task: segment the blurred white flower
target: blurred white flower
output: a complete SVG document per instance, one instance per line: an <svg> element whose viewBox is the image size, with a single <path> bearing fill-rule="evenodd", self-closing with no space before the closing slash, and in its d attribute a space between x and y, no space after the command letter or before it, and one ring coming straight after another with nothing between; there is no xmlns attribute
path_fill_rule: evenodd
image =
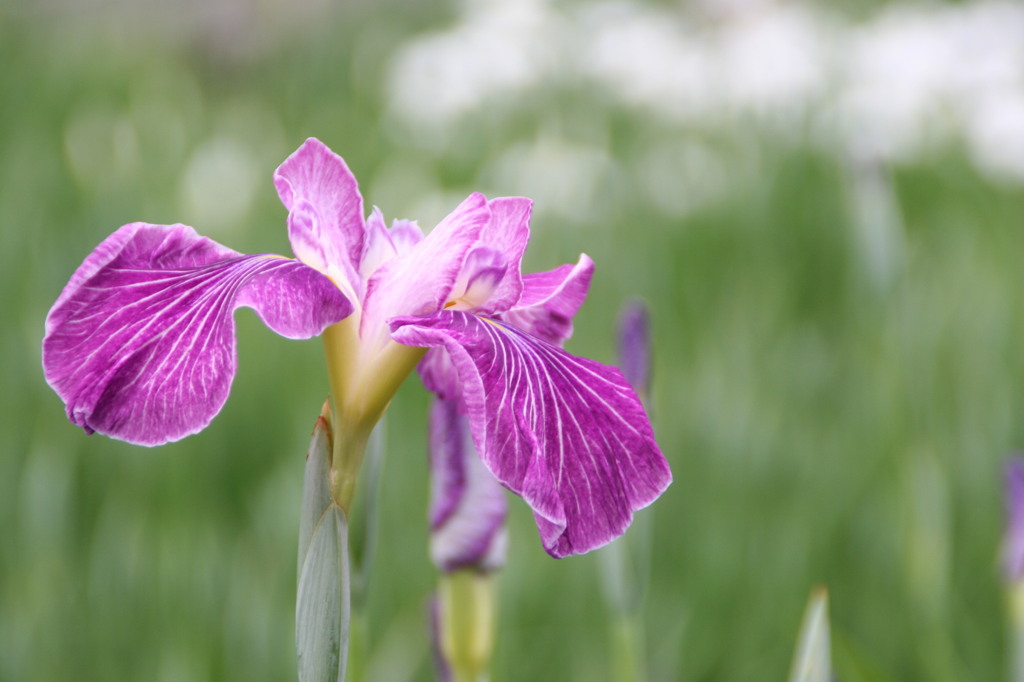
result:
<svg viewBox="0 0 1024 682"><path fill-rule="evenodd" d="M189 160L185 169L181 187L182 210L188 224L202 225L207 233L220 237L238 229L252 205L260 178L257 173L259 165L248 147L232 137L222 134L211 138L198 147Z"/></svg>
<svg viewBox="0 0 1024 682"><path fill-rule="evenodd" d="M828 70L831 66L831 56L824 40L831 31L831 22L822 14L816 14L797 5L780 5L724 26L710 48L715 52L714 62L722 66L723 105L730 105L761 114L790 113L805 107L807 103L821 94L828 78Z"/></svg>
<svg viewBox="0 0 1024 682"><path fill-rule="evenodd" d="M596 212L600 213L607 198L599 189L603 186L607 186L615 167L605 150L570 143L555 136L544 135L529 143L518 143L509 147L485 172L494 186L506 188L508 194L519 194L533 198L535 215L549 210L570 223L581 224Z"/></svg>
<svg viewBox="0 0 1024 682"><path fill-rule="evenodd" d="M567 22L582 33L578 41L581 50L570 56L574 61L565 65L607 90L626 104L674 119L685 119L712 114L710 105L716 86L710 55L699 41L699 36L681 21L678 15L642 6L614 3L603 3L584 10L577 22Z"/></svg>
<svg viewBox="0 0 1024 682"><path fill-rule="evenodd" d="M1005 89L992 92L976 101L968 119L966 132L974 160L984 171L1003 179L1024 183L1024 89L1018 90Z"/></svg>
<svg viewBox="0 0 1024 682"><path fill-rule="evenodd" d="M434 132L433 128L451 122L491 101L504 102L510 100L542 78L551 65L561 39L556 26L557 19L544 0L518 0L514 2L477 1L466 4L461 22L449 30L420 37L399 48L394 57L390 76L391 108L412 124Z"/></svg>
<svg viewBox="0 0 1024 682"><path fill-rule="evenodd" d="M952 141L961 141L981 171L1024 182L1024 38L1024 4L993 0L954 5L895 5L858 24L801 1L701 0L697 16L692 8L612 1L558 5L540 0L515 3L480 0L467 3L457 23L443 31L421 35L399 50L391 66L389 93L392 115L415 132L452 135L489 111L528 108L544 100L525 97L540 85L589 84L621 106L637 109L663 123L714 131L741 121L767 126L770 133L805 144L809 130L815 140L841 141L837 151L869 149L883 160L913 161Z"/></svg>

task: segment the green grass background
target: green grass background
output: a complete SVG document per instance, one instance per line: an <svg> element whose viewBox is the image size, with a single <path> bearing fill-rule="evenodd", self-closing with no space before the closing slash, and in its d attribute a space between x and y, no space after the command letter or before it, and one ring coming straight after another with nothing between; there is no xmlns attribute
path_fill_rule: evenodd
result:
<svg viewBox="0 0 1024 682"><path fill-rule="evenodd" d="M231 224L196 224L198 230L243 252L288 252L284 221L271 181L272 169L306 137L315 134L344 156L360 180L364 197L391 217L420 218L426 228L443 214L411 215L416 205L385 179L406 166L431 179L450 206L470 191L515 195L525 188L496 184L488 169L503 150L552 127L567 141L601 145L619 169L602 181L595 205L539 207L526 264L530 270L551 268L587 251L599 267L569 350L613 363L615 317L624 301L638 296L650 304L656 345L652 412L659 441L675 472L675 483L644 516L653 533L650 589L644 613L651 680L784 680L805 599L816 584L829 587L836 672L842 681L995 680L1004 676L1004 612L997 558L1002 524L1001 471L1007 453L1024 446L1024 307L1021 295L1024 191L980 177L958 146L932 149L924 161L876 171L901 215L900 249L888 278L875 278L857 243L856 167L825 144L790 144L742 119L716 136L675 126L618 107L585 88L544 90L514 112L478 120L441 151L419 145L382 111L386 58L408 35L448 20L450 7L354 3L259 55L227 60L197 44L172 44L47 12L0 4L0 369L0 681L292 680L296 534L304 451L327 386L319 341L289 342L266 331L248 310L238 313L240 369L228 404L206 432L153 451L81 433L64 419L62 404L43 381L38 358L45 313L76 266L101 239L126 221L192 222L182 199L182 169L202 142L227 133L246 147L257 182L253 206ZM544 555L526 507L512 498L510 561L500 580L500 621L493 680L609 680L607 620L595 555L556 561ZM413 377L390 409L376 566L369 595L369 677L380 680L431 680L423 607L436 579L427 557L425 423L427 396ZM642 193L631 171L642 148L701 137L724 161L727 192L678 217L665 214Z"/></svg>

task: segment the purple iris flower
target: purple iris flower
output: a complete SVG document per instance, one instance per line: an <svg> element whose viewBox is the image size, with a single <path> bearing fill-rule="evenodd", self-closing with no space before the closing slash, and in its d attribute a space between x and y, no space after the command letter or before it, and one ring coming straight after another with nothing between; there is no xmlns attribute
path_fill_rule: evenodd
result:
<svg viewBox="0 0 1024 682"><path fill-rule="evenodd" d="M338 431L353 440L365 439L406 375L418 361L426 387L455 402L467 417L480 458L500 483L523 497L533 509L545 549L557 558L606 544L626 529L634 511L654 501L672 480L640 401L617 369L563 352L559 344L572 332L571 319L585 298L594 266L588 257L544 273L521 274L521 261L529 236L530 200L471 195L426 236L410 221L395 221L389 229L378 209L366 219L357 182L342 159L320 142L310 138L277 169L273 180L288 215L288 235L296 260L270 254L242 255L197 234L190 226L133 223L120 228L93 251L74 274L47 316L42 358L46 379L66 404L68 418L81 428L142 445L158 445L198 432L210 422L225 402L236 368L233 310L250 306L272 330L291 339L323 334Z"/></svg>
<svg viewBox="0 0 1024 682"><path fill-rule="evenodd" d="M1016 456L1010 458L1005 469L1005 497L1007 525L1003 545L1003 571L1007 582L1019 582L1024 580L1024 458Z"/></svg>
<svg viewBox="0 0 1024 682"><path fill-rule="evenodd" d="M467 418L460 412L458 402L436 398L431 405L429 446L430 452L431 484L430 524L431 528L430 552L433 562L444 573L466 568L488 571L500 569L504 565L507 545L507 532L506 528L507 504L504 491L482 462L473 443Z"/></svg>
<svg viewBox="0 0 1024 682"><path fill-rule="evenodd" d="M649 315L646 306L638 301L633 301L624 308L619 317L619 366L625 377L646 403L650 393L650 382L651 348Z"/></svg>

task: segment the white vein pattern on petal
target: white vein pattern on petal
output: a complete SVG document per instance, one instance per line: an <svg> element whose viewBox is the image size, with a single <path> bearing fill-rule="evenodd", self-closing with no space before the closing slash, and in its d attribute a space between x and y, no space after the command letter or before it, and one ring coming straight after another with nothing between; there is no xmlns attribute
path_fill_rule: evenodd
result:
<svg viewBox="0 0 1024 682"><path fill-rule="evenodd" d="M240 288L253 276L260 273L254 262L244 263L245 269L240 272L227 270L216 274L180 295L184 296L200 287L206 289L192 307L183 315L149 340L150 345L172 331L175 326L185 323L185 331L191 330L200 312L206 313L198 326L202 332L191 337L187 334L177 334L170 350L175 351L183 340L191 338L202 340L203 344L198 350L205 351L211 336L217 331L216 327L207 324L211 318L227 312L223 309L233 302ZM157 369L161 368L167 363L165 358ZM230 280L224 284L215 280ZM187 356L181 355L178 364ZM273 267L263 271L277 269Z"/></svg>
<svg viewBox="0 0 1024 682"><path fill-rule="evenodd" d="M622 492L625 470L608 462L603 465L595 451L594 435L600 438L606 449L609 445L603 428L588 438L573 409L570 398L574 398L585 405L585 397L573 381L566 381L560 391L556 385L555 374L566 379L566 368L550 353L544 351L544 346L538 346L539 352L532 352L520 342L520 347L525 351L524 360L529 367L528 371L534 371L547 385L554 413L553 418L557 429L558 459L554 482L555 489L565 492L558 495L562 505L569 504L565 494L572 496L573 511L563 508L557 517L549 519L564 528L572 515L583 519L585 503L589 517L594 520L605 517L599 524L606 531L618 531L618 522L614 511L610 516L600 514L596 506L598 502L595 486L607 487L612 492ZM586 475L567 475L566 455L567 447L573 451ZM546 403L541 402L542 420L548 419ZM606 412L616 413L610 406L598 397L598 403L607 407ZM633 428L620 417L619 421L624 427ZM629 518L629 509L621 509ZM585 489L580 490L581 480ZM552 466L545 464L549 472ZM545 360L555 361L548 364Z"/></svg>
<svg viewBox="0 0 1024 682"><path fill-rule="evenodd" d="M101 293L133 287L144 286L149 287L170 281L179 280L175 284L143 297L120 308L121 313L148 303L158 303L158 310L142 309L136 319L147 319L146 323L140 328L111 355L118 355L139 338L145 336L150 327L162 320L160 313L198 289L206 290L197 301L190 305L188 310L169 326L150 336L147 345L158 340L169 333L178 324L204 307L205 300L215 295L222 301L225 294L234 295L243 284L257 274L276 269L277 263L267 269L255 268L252 263L245 263L243 272L233 271L226 266L243 265L239 261L257 259L261 256L240 257L235 261L210 264L190 271L186 270L177 271L170 277L121 285L82 288ZM94 317L103 314L102 310L92 315L69 320L67 325L73 328ZM175 300L167 303L168 291L179 284L188 285L187 290L174 294ZM108 272L117 273L147 271L135 268L111 268ZM234 279L229 290L222 290L217 279ZM82 364L106 347L101 344L84 358ZM96 334L113 321L110 317L90 334ZM201 270L214 270L210 276L204 276ZM74 348L87 342L90 337L85 337ZM123 329L131 324L119 327Z"/></svg>
<svg viewBox="0 0 1024 682"><path fill-rule="evenodd" d="M624 481L627 471L620 469L617 476L614 467L603 466L564 392L568 390L582 404L593 403L599 405L607 418L614 418L620 426L643 440L646 436L627 420L588 383L579 379L582 374L600 382L627 400L631 397L628 391L613 384L581 363L571 361L572 356L554 353L545 342L524 337L522 332L499 322L483 318L488 324L481 326L502 354L500 365L505 368L506 378L498 409L505 409L508 404L522 406L515 412L518 423L524 417L530 433L537 433L548 438L547 425L555 424L558 458L556 488L566 485L574 498L577 513L582 513L580 493L576 486L578 476L566 476L566 461L567 447L577 446L587 458L591 472L617 487L628 487L635 493L637 489ZM523 436L521 429L514 429L507 438L515 441L515 470L521 473L520 448ZM583 476L591 513L596 514L594 488L589 476ZM633 460L627 457L615 460L620 467L626 464L633 473L639 473ZM606 432L613 429L600 429L598 435L608 449L612 451ZM541 395L549 395L554 414L549 416L547 401L536 399ZM514 343L521 356L509 353L506 342ZM620 450L625 447L617 433L614 438ZM539 456L546 461L548 454L539 450ZM532 384L537 391L532 392L527 389ZM537 383L546 384L546 391ZM588 395L580 389L585 386ZM498 361L494 357L491 367Z"/></svg>
<svg viewBox="0 0 1024 682"><path fill-rule="evenodd" d="M103 390L106 384L123 366L170 334L176 335L173 344L162 356L154 371L148 371L156 355L144 355L144 363L122 388L133 388L139 379L145 377L145 384L140 390L144 397L143 404L151 402L152 396L161 394L166 384L187 360L206 353L214 336L224 329L218 327L217 319L228 319L239 292L253 277L292 265L294 261L273 256L259 255L241 257L192 269L167 271L168 276L137 282L106 286L84 286L83 289L101 294L111 291L142 287L157 287L156 291L124 306L75 344L61 350L62 354L70 353L97 336L102 336L105 328L116 327L116 331L105 341L80 358L77 366L84 369L99 353L114 360L101 375L95 385ZM186 383L192 394L196 385L207 385L216 382L217 377L209 375L208 363L195 363L187 377L178 377L175 394L180 400ZM97 315L103 313L102 309L91 315L67 319L64 336L77 336L76 331ZM106 271L113 274L152 273L143 269L114 267ZM177 353L182 344L192 344L194 353ZM185 310L177 316L167 311L184 304ZM182 302L198 290L203 290L196 300ZM151 334L152 326L167 322L165 327ZM132 320L125 324L121 322L129 311L133 311ZM175 363L167 372L162 371L176 354ZM140 405L136 401L130 410L134 415ZM111 351L110 342L119 343L119 347ZM78 308L88 307L89 303L79 302ZM117 330L129 333L128 337L117 334ZM162 379L158 385L155 380L160 374Z"/></svg>
<svg viewBox="0 0 1024 682"><path fill-rule="evenodd" d="M476 443L486 464L502 484L521 495L532 507L547 551L557 557L588 551L607 543L626 529L635 511L652 503L672 481L671 471L656 443L641 402L618 369L569 354L562 349L500 320L458 311L444 311L420 317L402 317L390 319L392 337L400 343L419 346L445 346L463 387L462 395Z"/></svg>

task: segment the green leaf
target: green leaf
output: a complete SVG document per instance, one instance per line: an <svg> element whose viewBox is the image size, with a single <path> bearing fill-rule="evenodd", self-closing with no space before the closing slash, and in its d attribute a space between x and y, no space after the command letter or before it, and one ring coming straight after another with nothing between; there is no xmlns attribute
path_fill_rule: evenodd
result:
<svg viewBox="0 0 1024 682"><path fill-rule="evenodd" d="M798 642L788 682L831 682L830 646L830 639L827 604L827 590L819 588L812 593L805 611Z"/></svg>
<svg viewBox="0 0 1024 682"><path fill-rule="evenodd" d="M315 427L307 457L300 522L298 584L296 608L296 647L299 682L344 682L350 623L348 528L346 516L332 500L329 489L329 476L331 451L329 423L322 417Z"/></svg>

